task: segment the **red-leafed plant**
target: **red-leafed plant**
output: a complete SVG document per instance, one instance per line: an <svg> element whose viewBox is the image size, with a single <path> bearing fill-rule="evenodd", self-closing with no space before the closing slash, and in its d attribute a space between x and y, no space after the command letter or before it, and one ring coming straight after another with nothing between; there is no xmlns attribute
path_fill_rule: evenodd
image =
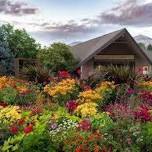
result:
<svg viewBox="0 0 152 152"><path fill-rule="evenodd" d="M150 110L150 108L146 105L140 105L135 112L135 118L142 121L142 122L151 121L152 120L152 116Z"/></svg>
<svg viewBox="0 0 152 152"><path fill-rule="evenodd" d="M126 105L128 104L117 103L109 105L106 109L107 113L108 111L109 113L110 114L112 118L117 119L133 119L134 117L134 115L132 114L134 114L132 109L128 107L130 106Z"/></svg>
<svg viewBox="0 0 152 152"><path fill-rule="evenodd" d="M67 102L66 105L67 110L68 108L69 113L73 113L76 108L77 108L78 104L75 100L71 100Z"/></svg>
<svg viewBox="0 0 152 152"><path fill-rule="evenodd" d="M90 131L92 127L91 122L89 119L85 119L81 121L80 120L78 127L80 130L85 131Z"/></svg>
<svg viewBox="0 0 152 152"><path fill-rule="evenodd" d="M152 106L152 92L150 91L143 91L139 92L140 97L143 101L151 106Z"/></svg>

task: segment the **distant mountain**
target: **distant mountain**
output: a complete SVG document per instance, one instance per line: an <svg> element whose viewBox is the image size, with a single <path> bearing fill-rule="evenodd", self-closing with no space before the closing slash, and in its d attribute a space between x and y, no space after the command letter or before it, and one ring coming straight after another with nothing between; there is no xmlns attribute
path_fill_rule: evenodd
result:
<svg viewBox="0 0 152 152"><path fill-rule="evenodd" d="M72 46L76 45L80 43L81 43L81 41L78 41L74 42L68 45Z"/></svg>
<svg viewBox="0 0 152 152"><path fill-rule="evenodd" d="M137 35L139 36L135 36L134 39L139 43L143 43L147 46L150 44L152 44L152 38L149 37L144 35Z"/></svg>

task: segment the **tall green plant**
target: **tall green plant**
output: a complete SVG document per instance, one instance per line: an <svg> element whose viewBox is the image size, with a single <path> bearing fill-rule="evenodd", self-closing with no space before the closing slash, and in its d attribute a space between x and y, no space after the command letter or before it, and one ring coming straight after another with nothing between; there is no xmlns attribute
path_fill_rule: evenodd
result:
<svg viewBox="0 0 152 152"><path fill-rule="evenodd" d="M50 69L51 72L58 72L60 70L72 70L74 67L76 63L76 60L74 58L72 53L71 52L70 47L62 43L55 43L50 46L51 47L45 48L43 49L38 52L38 57L43 64L43 65L49 69Z"/></svg>

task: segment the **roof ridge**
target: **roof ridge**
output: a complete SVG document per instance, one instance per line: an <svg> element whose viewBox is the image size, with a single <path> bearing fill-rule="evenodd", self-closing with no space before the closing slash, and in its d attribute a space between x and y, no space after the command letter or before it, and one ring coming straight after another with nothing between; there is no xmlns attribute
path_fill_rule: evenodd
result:
<svg viewBox="0 0 152 152"><path fill-rule="evenodd" d="M78 46L84 43L86 43L90 41L95 40L100 38L111 34L116 32L120 32L126 30L126 28L121 28L123 29L118 30L108 33L105 34L97 37L96 38L92 38L86 41L80 43L73 46L72 47Z"/></svg>

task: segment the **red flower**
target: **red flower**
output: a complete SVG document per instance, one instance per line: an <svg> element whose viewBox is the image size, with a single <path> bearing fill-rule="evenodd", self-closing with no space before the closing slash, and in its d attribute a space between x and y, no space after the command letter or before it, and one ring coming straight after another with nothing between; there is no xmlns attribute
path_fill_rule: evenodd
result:
<svg viewBox="0 0 152 152"><path fill-rule="evenodd" d="M33 131L33 126L34 125L30 124L24 128L24 133L27 134L28 134Z"/></svg>
<svg viewBox="0 0 152 152"><path fill-rule="evenodd" d="M58 74L59 78L69 78L70 76L69 72L67 71L59 71Z"/></svg>
<svg viewBox="0 0 152 152"><path fill-rule="evenodd" d="M66 103L66 107L69 111L71 113L72 111L73 113L76 108L77 108L78 104L75 100L71 100Z"/></svg>
<svg viewBox="0 0 152 152"><path fill-rule="evenodd" d="M25 119L23 118L18 120L18 125L22 126L25 122Z"/></svg>
<svg viewBox="0 0 152 152"><path fill-rule="evenodd" d="M10 128L10 132L13 134L17 134L19 130L17 126L11 126Z"/></svg>
<svg viewBox="0 0 152 152"><path fill-rule="evenodd" d="M80 130L87 131L91 130L91 123L89 119L85 119L83 120L79 123L78 127Z"/></svg>
<svg viewBox="0 0 152 152"><path fill-rule="evenodd" d="M150 108L149 110L148 106L144 105L141 105L141 107L140 105L135 113L135 118L140 120L144 122L147 121L151 121L152 119L151 113L150 112Z"/></svg>

